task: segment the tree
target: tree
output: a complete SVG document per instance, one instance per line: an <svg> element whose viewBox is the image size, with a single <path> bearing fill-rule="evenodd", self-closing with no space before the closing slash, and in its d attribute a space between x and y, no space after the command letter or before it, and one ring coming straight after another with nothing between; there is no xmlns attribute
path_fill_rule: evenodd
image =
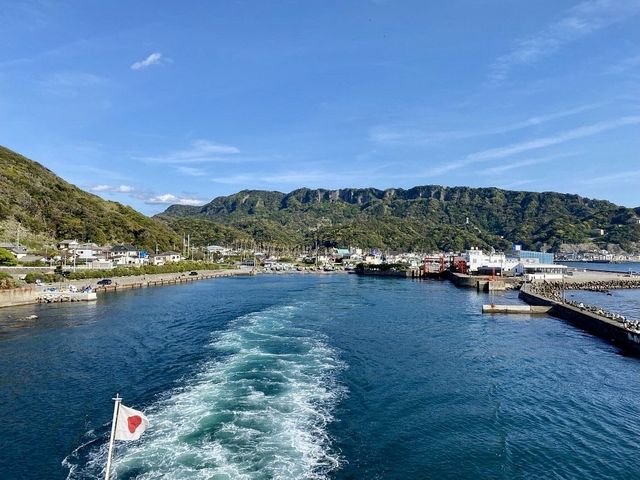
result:
<svg viewBox="0 0 640 480"><path fill-rule="evenodd" d="M17 262L15 257L9 250L2 248L0 248L0 266L13 266L17 265Z"/></svg>

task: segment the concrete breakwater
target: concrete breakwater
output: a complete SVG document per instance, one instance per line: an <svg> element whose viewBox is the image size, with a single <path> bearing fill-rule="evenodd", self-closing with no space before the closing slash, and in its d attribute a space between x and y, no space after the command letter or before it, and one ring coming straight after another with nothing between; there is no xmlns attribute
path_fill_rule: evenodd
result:
<svg viewBox="0 0 640 480"><path fill-rule="evenodd" d="M206 271L193 276L180 274L160 274L132 277L114 277L112 284L107 286L93 286L91 295L81 291L75 292L71 290L74 286L80 290L85 289L90 281L86 280L78 280L42 287L34 285L28 285L24 287L5 290L0 290L0 307L18 306L39 303L49 303L65 301L91 301L97 298L97 293L109 291L117 291L127 289L180 284L213 278L253 274L252 270L218 270L216 271Z"/></svg>
<svg viewBox="0 0 640 480"><path fill-rule="evenodd" d="M519 298L531 305L550 306L549 314L567 321L582 329L613 343L623 349L640 355L640 332L634 330L634 325L621 316L616 318L601 309L588 309L583 306L563 302L556 289L549 289L549 284L526 284L520 289Z"/></svg>
<svg viewBox="0 0 640 480"><path fill-rule="evenodd" d="M98 298L95 292L88 292L72 291L68 289L44 289L41 287L31 285L26 287L0 291L0 307L4 307L24 305L39 303L79 302L82 301L94 301Z"/></svg>
<svg viewBox="0 0 640 480"><path fill-rule="evenodd" d="M557 282L559 281L549 282L554 288L563 288L566 290L573 290L606 291L618 289L640 289L640 279L632 279L618 279L595 281L575 281Z"/></svg>
<svg viewBox="0 0 640 480"><path fill-rule="evenodd" d="M40 303L49 303L72 302L76 302L97 301L97 294L94 292L82 292L60 291L44 291L37 294L36 301Z"/></svg>
<svg viewBox="0 0 640 480"><path fill-rule="evenodd" d="M170 275L166 274L156 276L152 275L141 277L116 277L111 285L99 286L95 287L93 291L100 292L115 291L136 288L141 288L189 283L200 280L241 275L253 275L252 271L248 270L221 270L221 271L202 273L194 276L189 275L177 274Z"/></svg>

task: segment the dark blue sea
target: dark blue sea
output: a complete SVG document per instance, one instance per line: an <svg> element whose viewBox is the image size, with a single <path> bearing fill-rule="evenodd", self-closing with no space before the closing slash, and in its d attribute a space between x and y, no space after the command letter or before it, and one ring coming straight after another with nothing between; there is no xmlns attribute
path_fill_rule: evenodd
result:
<svg viewBox="0 0 640 480"><path fill-rule="evenodd" d="M119 392L127 406L145 411L152 425L139 441L116 444L114 479L619 479L640 478L640 359L622 355L617 348L558 319L544 316L481 315L482 303L518 302L513 293L490 297L443 282L335 275L281 275L218 279L103 295L95 305L71 304L14 308L0 310L0 479L97 479L103 476L114 393ZM35 312L38 320L24 320Z"/></svg>
<svg viewBox="0 0 640 480"><path fill-rule="evenodd" d="M572 269L585 270L590 270L614 272L627 273L627 274L632 273L636 275L640 275L640 263L638 262L605 263L589 262L565 262L559 261L558 263L567 266Z"/></svg>

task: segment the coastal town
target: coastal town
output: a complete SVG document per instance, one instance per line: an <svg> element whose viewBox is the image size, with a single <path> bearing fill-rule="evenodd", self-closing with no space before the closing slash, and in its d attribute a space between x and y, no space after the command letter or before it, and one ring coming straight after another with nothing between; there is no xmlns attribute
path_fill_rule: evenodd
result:
<svg viewBox="0 0 640 480"><path fill-rule="evenodd" d="M615 254L600 250L562 254L524 250L521 245L513 244L510 252L487 251L474 247L462 252L398 252L377 248L343 247L323 247L293 250L285 248L262 251L250 245L210 245L192 246L186 235L181 251L149 251L131 244L102 245L70 239L61 240L49 249L31 249L19 242L0 241L0 252L6 252L0 261L0 267L18 266L52 268L62 271L95 270L108 270L120 267L160 266L190 260L231 265L260 267L266 270L280 271L300 268L329 270L340 269L354 269L358 264L370 265L399 264L411 269L423 268L426 273L433 273L439 270L452 267L464 273L493 273L499 275L521 276L528 274L559 273L553 262L611 263L640 262L640 255Z"/></svg>

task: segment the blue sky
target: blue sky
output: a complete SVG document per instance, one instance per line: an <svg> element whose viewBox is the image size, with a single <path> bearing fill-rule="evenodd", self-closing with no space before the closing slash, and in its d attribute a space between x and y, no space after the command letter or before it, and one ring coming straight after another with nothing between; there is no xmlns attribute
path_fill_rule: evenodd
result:
<svg viewBox="0 0 640 480"><path fill-rule="evenodd" d="M301 187L408 187L427 184L489 186L520 190L569 192L640 207L640 0L535 1L479 0L436 2L390 0L364 1L86 1L0 1L0 143L38 161L75 185L153 215L172 203L197 204L247 188L288 191Z"/></svg>

